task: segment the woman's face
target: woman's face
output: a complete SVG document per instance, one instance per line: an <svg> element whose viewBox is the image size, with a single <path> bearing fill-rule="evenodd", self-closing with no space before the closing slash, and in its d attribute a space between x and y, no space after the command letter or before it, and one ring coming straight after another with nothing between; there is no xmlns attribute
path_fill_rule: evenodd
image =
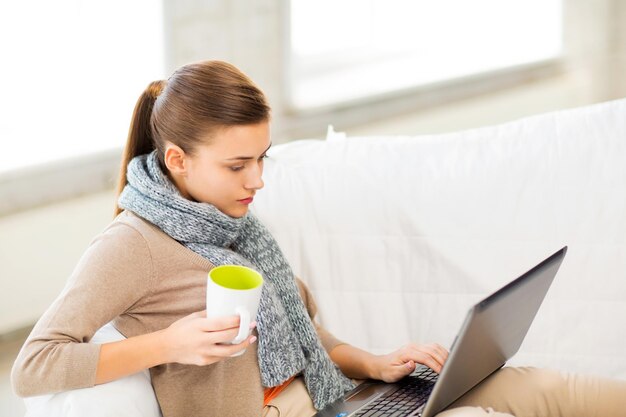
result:
<svg viewBox="0 0 626 417"><path fill-rule="evenodd" d="M193 201L209 203L213 205L226 215L237 218L246 215L255 193L265 185L262 180L263 162L267 151L271 145L269 123L263 122L258 124L227 127L219 130L204 144L197 147L193 156L183 153L180 162L172 161L172 168L168 162L168 153L166 149L166 162L173 180L180 192L184 197Z"/></svg>

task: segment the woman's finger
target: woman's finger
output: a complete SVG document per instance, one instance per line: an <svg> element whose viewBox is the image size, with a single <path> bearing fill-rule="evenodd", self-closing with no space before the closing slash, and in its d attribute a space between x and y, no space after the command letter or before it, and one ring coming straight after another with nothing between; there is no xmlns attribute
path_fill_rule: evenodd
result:
<svg viewBox="0 0 626 417"><path fill-rule="evenodd" d="M219 331L207 332L206 335L206 344L223 344L228 343L237 337L239 331L238 327Z"/></svg>
<svg viewBox="0 0 626 417"><path fill-rule="evenodd" d="M252 343L256 342L256 336L250 336L242 342L238 344L214 344L209 355L222 358L225 357L229 357L235 354L240 352L248 347Z"/></svg>
<svg viewBox="0 0 626 417"><path fill-rule="evenodd" d="M427 345L421 345L420 349L425 352L431 355L438 363L442 367L445 362L445 357L435 344L431 344Z"/></svg>
<svg viewBox="0 0 626 417"><path fill-rule="evenodd" d="M437 344L434 343L432 344L427 345L429 349L433 349L432 350L433 355L437 358L438 362L443 366L447 360L448 354L447 350L446 350L441 346Z"/></svg>
<svg viewBox="0 0 626 417"><path fill-rule="evenodd" d="M440 354L443 359L444 364L447 360L449 355L449 351L445 348L442 346L438 344L434 344L434 346Z"/></svg>
<svg viewBox="0 0 626 417"><path fill-rule="evenodd" d="M402 361L406 363L412 360L416 362L427 366L437 372L440 372L442 365L428 352L424 351L420 349L410 349L404 356Z"/></svg>
<svg viewBox="0 0 626 417"><path fill-rule="evenodd" d="M229 316L215 317L211 318L207 318L201 321L200 328L202 330L208 332L222 331L228 329L239 328L240 320L239 315L231 315Z"/></svg>
<svg viewBox="0 0 626 417"><path fill-rule="evenodd" d="M395 382L401 379L410 374L415 370L416 364L412 359L404 363L387 363L384 369L381 373L381 379L386 382L391 383Z"/></svg>
<svg viewBox="0 0 626 417"><path fill-rule="evenodd" d="M439 373L443 365L443 359L439 357L439 353L432 346L411 344L406 346L401 356L402 362L408 362L409 360L413 360L419 363L427 366Z"/></svg>

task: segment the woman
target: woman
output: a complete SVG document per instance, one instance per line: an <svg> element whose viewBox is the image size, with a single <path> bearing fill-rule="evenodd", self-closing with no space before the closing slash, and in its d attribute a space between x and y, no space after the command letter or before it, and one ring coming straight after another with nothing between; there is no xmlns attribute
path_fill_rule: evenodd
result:
<svg viewBox="0 0 626 417"><path fill-rule="evenodd" d="M408 345L388 355L373 355L337 340L314 321L316 307L305 285L295 277L271 235L247 209L262 186L263 161L270 146L270 110L262 91L238 69L224 62L206 61L181 67L166 81L152 82L137 102L123 159L116 219L90 244L60 296L37 323L14 364L12 379L15 391L22 397L102 384L149 367L155 392L164 416L246 416L259 415L310 416L354 387L351 379L373 378L393 382L411 373L419 362L439 372L449 353L438 344ZM237 345L222 344L237 336L238 317L207 319L204 310L207 271L220 264L244 264L259 270L266 279L255 330L248 339ZM521 383L530 387L553 388L545 395L550 406L568 402L566 387L570 380L558 374L524 369L501 371L460 399L457 405L497 406L499 411L520 412L539 409L518 393ZM86 343L100 327L111 320L127 340L99 345ZM607 400L626 391L618 382L600 381ZM487 415L491 410L462 407L444 412L452 415ZM583 396L595 410L602 398ZM599 382L584 380L585 388ZM245 349L243 356L230 356Z"/></svg>
<svg viewBox="0 0 626 417"><path fill-rule="evenodd" d="M333 349L340 343L320 327L315 331L307 314L314 314L314 305L303 284L299 289L308 301L306 312L290 270L268 233L246 213L256 191L262 188L263 159L270 145L269 121L271 113L263 94L248 78L231 65L221 62L205 62L182 67L167 81L152 82L137 102L122 165L119 206L126 209L94 240L79 263L63 293L39 321L16 361L12 380L18 395L37 395L107 382L150 367L155 391L164 415L252 415L263 408L262 380L267 386L299 387L304 378L318 408L350 389L353 383L338 372L320 344L333 351L354 377L373 376L391 381L411 371L417 359L439 370L447 353L439 346L414 346L400 362L394 356L376 357L370 370L359 365L371 355L345 347ZM207 272L216 264L253 262L255 268L264 267L263 254L283 263L262 269L270 284L261 305L258 349L249 349L239 359L229 357L255 342L256 334L237 346L218 344L234 338L239 323L234 316L211 321L203 316ZM129 339L100 346L82 343L90 339L96 330L110 320ZM257 244L260 238L264 243L262 252L252 250L250 242ZM257 360L257 350L260 358L273 357L273 361ZM285 386L298 373L304 374Z"/></svg>

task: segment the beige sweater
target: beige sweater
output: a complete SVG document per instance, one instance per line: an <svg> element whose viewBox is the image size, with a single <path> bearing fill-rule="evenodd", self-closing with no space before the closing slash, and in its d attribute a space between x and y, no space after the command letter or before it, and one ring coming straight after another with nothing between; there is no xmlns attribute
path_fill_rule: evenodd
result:
<svg viewBox="0 0 626 417"><path fill-rule="evenodd" d="M88 343L98 329L111 320L119 331L128 338L162 329L184 316L204 309L207 273L213 266L209 261L175 241L153 225L130 212L123 212L98 236L93 240L76 267L63 291L37 323L16 359L12 372L12 382L15 392L21 396L30 396L94 386L100 345ZM172 363L150 368L152 383L164 417L215 416L252 416L261 414L263 397L256 347L254 343L242 356L232 358L207 366L195 366ZM317 330L324 347L328 352L341 343L316 323ZM310 316L315 318L316 306L306 286L298 279L300 291Z"/></svg>

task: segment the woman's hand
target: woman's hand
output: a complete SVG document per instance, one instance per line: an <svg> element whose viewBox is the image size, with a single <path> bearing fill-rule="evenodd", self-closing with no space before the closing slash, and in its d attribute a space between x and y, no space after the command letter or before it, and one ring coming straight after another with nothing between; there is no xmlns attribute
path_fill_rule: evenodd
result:
<svg viewBox="0 0 626 417"><path fill-rule="evenodd" d="M167 362L172 362L202 366L215 363L243 350L256 341L256 337L251 335L241 343L232 345L224 344L234 339L238 335L239 321L239 316L232 316L206 319L206 311L201 311L189 315L178 320L162 331L161 340ZM256 325L255 321L251 325L251 330Z"/></svg>
<svg viewBox="0 0 626 417"><path fill-rule="evenodd" d="M448 357L448 351L443 347L437 344L409 344L387 355L376 355L372 364L372 368L370 372L373 379L378 379L389 383L397 381L413 372L418 364L425 365L439 373Z"/></svg>
<svg viewBox="0 0 626 417"><path fill-rule="evenodd" d="M206 311L191 314L175 322L165 329L154 332L132 337L115 342L105 343L101 345L96 374L96 385L112 381L139 371L163 364L175 362L183 364L206 365L223 360L244 349L256 340L255 336L250 336L239 345L219 344L228 342L237 336L239 323L239 316L233 316L211 319L206 319ZM252 322L251 329L257 324Z"/></svg>

